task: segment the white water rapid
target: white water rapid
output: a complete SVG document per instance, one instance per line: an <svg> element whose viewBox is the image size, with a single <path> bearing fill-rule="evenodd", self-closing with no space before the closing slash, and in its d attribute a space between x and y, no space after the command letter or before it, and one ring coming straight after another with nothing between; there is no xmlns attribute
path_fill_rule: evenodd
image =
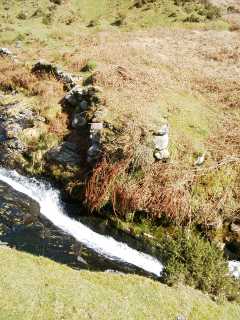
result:
<svg viewBox="0 0 240 320"><path fill-rule="evenodd" d="M73 236L78 241L102 255L112 260L116 260L131 264L155 275L160 276L163 266L156 258L131 248L125 244L117 241L110 237L101 235L93 231L81 223L65 215L59 197L59 192L53 189L42 182L39 182L35 179L28 178L20 175L15 171L10 171L0 167L0 180L6 183L16 190L28 196L39 203L41 214L49 220L56 226L65 232Z"/></svg>

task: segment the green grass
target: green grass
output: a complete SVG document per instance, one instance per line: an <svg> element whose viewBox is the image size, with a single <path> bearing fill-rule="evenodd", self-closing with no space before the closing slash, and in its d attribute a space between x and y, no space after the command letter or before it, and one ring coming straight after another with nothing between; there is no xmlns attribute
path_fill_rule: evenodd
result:
<svg viewBox="0 0 240 320"><path fill-rule="evenodd" d="M121 17L124 21L120 25L123 30L129 30L159 26L206 29L227 29L229 24L221 19L205 20L197 22L185 22L186 14L184 10L173 4L173 1L163 0L159 6L152 5L148 10L133 7L133 1L129 0L116 0L112 1L108 0L73 0L67 1L61 5L54 5L47 0L37 1L20 1L13 0L9 1L1 1L0 6L0 20L1 26L0 39L3 44L8 45L13 43L18 40L22 41L27 44L39 42L42 45L49 47L68 37L77 37L80 31L88 29L94 31L118 28L115 23ZM94 27L88 28L91 22ZM25 19L19 19L23 14Z"/></svg>
<svg viewBox="0 0 240 320"><path fill-rule="evenodd" d="M239 319L240 311L240 306L232 303L217 304L205 295L198 291L185 287L172 288L150 279L132 275L123 275L77 271L43 258L33 256L3 247L0 250L0 283L0 320L32 320L86 319L102 320L107 319L130 319L143 320L148 319L175 320L177 315L185 315L188 320L230 320Z"/></svg>

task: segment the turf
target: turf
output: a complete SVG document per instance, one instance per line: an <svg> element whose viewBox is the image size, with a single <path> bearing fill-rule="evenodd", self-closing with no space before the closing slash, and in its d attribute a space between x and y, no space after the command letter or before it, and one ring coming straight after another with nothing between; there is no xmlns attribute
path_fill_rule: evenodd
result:
<svg viewBox="0 0 240 320"><path fill-rule="evenodd" d="M226 303L218 304L214 302L207 296L198 291L185 287L171 288L152 280L138 276L106 273L98 273L74 270L41 257L32 256L28 254L18 252L13 249L2 247L0 251L1 262L0 267L0 320L30 320L91 319L101 320L108 319L149 319L174 320L179 315L184 315L189 320L230 320L239 319L240 313L240 306L232 303Z"/></svg>

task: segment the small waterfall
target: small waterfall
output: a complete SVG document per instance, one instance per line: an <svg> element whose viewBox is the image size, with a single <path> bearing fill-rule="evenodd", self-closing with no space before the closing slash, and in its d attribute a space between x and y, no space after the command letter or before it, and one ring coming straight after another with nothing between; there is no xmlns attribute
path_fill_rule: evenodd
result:
<svg viewBox="0 0 240 320"><path fill-rule="evenodd" d="M72 235L75 239L89 248L110 259L119 261L134 265L150 273L160 276L163 266L157 259L147 254L143 253L131 248L126 244L117 241L110 237L101 235L93 231L81 223L65 215L60 201L59 192L46 184L40 182L33 178L29 178L22 176L15 171L11 171L0 167L0 180L1 180L11 186L15 190L28 196L39 203L41 214L49 220L56 226L68 234Z"/></svg>

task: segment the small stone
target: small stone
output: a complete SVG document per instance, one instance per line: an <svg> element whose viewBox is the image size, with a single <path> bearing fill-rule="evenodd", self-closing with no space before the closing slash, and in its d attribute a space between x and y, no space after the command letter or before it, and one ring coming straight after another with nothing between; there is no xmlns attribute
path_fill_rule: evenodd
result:
<svg viewBox="0 0 240 320"><path fill-rule="evenodd" d="M51 150L47 152L46 157L47 160L52 162L61 164L65 166L77 166L79 165L81 160L78 149L76 144L68 142L63 142L62 144L57 146L57 147L52 148Z"/></svg>
<svg viewBox="0 0 240 320"><path fill-rule="evenodd" d="M80 113L75 113L72 120L72 127L75 128L81 127L86 125L87 122L84 116Z"/></svg>
<svg viewBox="0 0 240 320"><path fill-rule="evenodd" d="M17 48L21 48L21 46L22 46L20 41L16 41L15 46Z"/></svg>
<svg viewBox="0 0 240 320"><path fill-rule="evenodd" d="M157 136L161 136L169 134L169 126L168 124L164 124L163 126L159 128L160 129L156 131L155 134Z"/></svg>
<svg viewBox="0 0 240 320"><path fill-rule="evenodd" d="M169 149L166 149L162 150L155 150L154 155L155 159L160 161L161 160L165 160L169 159L170 155L170 154L168 150Z"/></svg>
<svg viewBox="0 0 240 320"><path fill-rule="evenodd" d="M200 166L204 163L205 159L205 154L204 152L201 156L200 154L194 164L196 166Z"/></svg>
<svg viewBox="0 0 240 320"><path fill-rule="evenodd" d="M169 142L169 128L168 124L164 124L156 133L155 131L154 137L155 135L154 139L155 149L158 149L160 151L168 148Z"/></svg>
<svg viewBox="0 0 240 320"><path fill-rule="evenodd" d="M181 315L178 315L176 318L176 320L187 320L185 316Z"/></svg>
<svg viewBox="0 0 240 320"><path fill-rule="evenodd" d="M99 131L103 129L103 123L91 123L90 130L91 132L95 131Z"/></svg>
<svg viewBox="0 0 240 320"><path fill-rule="evenodd" d="M68 103L73 106L75 106L79 103L81 103L84 92L84 90L81 86L77 85L76 85L65 95L64 100Z"/></svg>
<svg viewBox="0 0 240 320"><path fill-rule="evenodd" d="M80 106L81 110L86 111L89 107L88 102L86 100L82 100L80 103Z"/></svg>
<svg viewBox="0 0 240 320"><path fill-rule="evenodd" d="M87 124L87 122L85 118L80 114L76 113L78 114L75 114L73 119L72 122L72 127L76 129L79 128L81 128Z"/></svg>
<svg viewBox="0 0 240 320"><path fill-rule="evenodd" d="M0 48L0 56L12 56L13 55L11 51L7 48Z"/></svg>
<svg viewBox="0 0 240 320"><path fill-rule="evenodd" d="M164 134L166 135L156 136L155 135L154 140L155 148L159 150L160 150L160 151L165 149L168 148L169 142L169 138L168 134Z"/></svg>
<svg viewBox="0 0 240 320"><path fill-rule="evenodd" d="M89 157L94 158L98 157L99 154L101 150L100 151L100 146L98 144L94 144L88 149L88 153L87 151Z"/></svg>
<svg viewBox="0 0 240 320"><path fill-rule="evenodd" d="M101 140L101 136L99 131L97 132L90 133L90 139L93 144L97 144L95 143L99 144Z"/></svg>

